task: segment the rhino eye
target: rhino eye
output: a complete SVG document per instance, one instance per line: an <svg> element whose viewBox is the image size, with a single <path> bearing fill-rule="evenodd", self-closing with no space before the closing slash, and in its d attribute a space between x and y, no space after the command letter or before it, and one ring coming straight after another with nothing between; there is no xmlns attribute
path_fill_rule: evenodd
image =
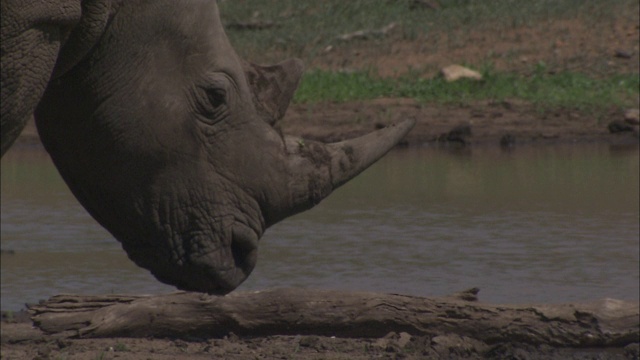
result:
<svg viewBox="0 0 640 360"><path fill-rule="evenodd" d="M224 119L228 116L227 93L225 89L217 87L212 87L206 88L202 87L196 94L197 98L196 105L200 120L207 124L212 125Z"/></svg>
<svg viewBox="0 0 640 360"><path fill-rule="evenodd" d="M226 92L222 89L211 89L207 90L207 95L209 102L213 107L214 108L218 108L226 104Z"/></svg>

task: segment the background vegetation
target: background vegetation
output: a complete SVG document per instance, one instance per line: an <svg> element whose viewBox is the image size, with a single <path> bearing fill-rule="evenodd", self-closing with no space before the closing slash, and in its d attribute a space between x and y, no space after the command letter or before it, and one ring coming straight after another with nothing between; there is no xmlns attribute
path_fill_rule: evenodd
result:
<svg viewBox="0 0 640 360"><path fill-rule="evenodd" d="M607 47L608 39L602 38L599 46L564 57L539 55L537 61L524 62L524 55L540 52L538 48L553 40L544 38L545 29L565 23L576 24L593 31L594 38L622 23L638 23L640 4L637 0L494 0L490 1L460 0L423 1L417 0L325 0L321 1L299 0L221 0L220 5L223 21L227 26L230 39L241 56L258 63L273 63L288 57L301 57L309 66L296 97L296 102L345 101L383 97L410 97L426 102L465 102L486 99L519 98L545 107L570 106L585 109L613 106L638 107L639 82L637 56L631 48L633 66L610 67L612 53ZM482 51L457 60L482 72L485 79L480 82L466 81L446 83L428 62L421 67L404 69L391 76L380 73L380 68L367 63L351 64L351 58L360 51L367 56L386 55L396 43L412 44L423 54L453 54L474 46L480 32L491 38ZM340 35L371 30L366 38L340 42ZM490 44L516 39L511 49L497 53ZM397 24L391 35L375 33L391 23ZM514 33L538 34L533 41L541 44L526 44L532 38L513 36ZM247 24L258 25L251 29ZM350 65L340 67L341 62Z"/></svg>

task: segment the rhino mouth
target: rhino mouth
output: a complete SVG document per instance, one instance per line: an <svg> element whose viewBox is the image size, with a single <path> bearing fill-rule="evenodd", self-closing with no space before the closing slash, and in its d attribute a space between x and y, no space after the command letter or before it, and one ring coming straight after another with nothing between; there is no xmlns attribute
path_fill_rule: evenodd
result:
<svg viewBox="0 0 640 360"><path fill-rule="evenodd" d="M237 223L232 226L230 241L215 251L202 254L192 253L188 254L190 266L199 270L188 270L186 276L180 279L177 287L183 290L205 292L211 294L222 295L230 292L239 286L252 272L257 262L258 246L259 235L244 224Z"/></svg>
<svg viewBox="0 0 640 360"><path fill-rule="evenodd" d="M229 236L220 238L220 242L214 241L208 236L201 233L188 235L180 241L181 245L177 246L172 246L170 251L173 255L163 264L159 262L155 256L153 262L148 262L148 254L140 259L140 251L128 251L130 258L139 265L148 269L158 280L175 286L181 290L202 292L215 295L224 295L238 287L252 272L257 262L259 233L242 223L236 222L231 227ZM215 244L214 248L208 248Z"/></svg>

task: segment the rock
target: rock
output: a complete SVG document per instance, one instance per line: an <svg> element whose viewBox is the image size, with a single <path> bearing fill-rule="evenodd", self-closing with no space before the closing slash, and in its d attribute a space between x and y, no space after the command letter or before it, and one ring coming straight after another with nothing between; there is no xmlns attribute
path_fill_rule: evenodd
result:
<svg viewBox="0 0 640 360"><path fill-rule="evenodd" d="M467 124L462 124L454 127L448 132L440 134L436 139L437 142L443 142L461 145L464 146L468 144L468 138L472 135L471 126Z"/></svg>
<svg viewBox="0 0 640 360"><path fill-rule="evenodd" d="M613 134L618 133L627 132L631 132L633 131L633 127L624 121L618 120L614 120L608 124L608 128L609 132Z"/></svg>
<svg viewBox="0 0 640 360"><path fill-rule="evenodd" d="M500 140L500 146L503 148L510 148L514 146L515 146L516 140L515 136L509 133L507 133L502 136Z"/></svg>
<svg viewBox="0 0 640 360"><path fill-rule="evenodd" d="M459 143L463 145L467 145L467 138L472 135L471 126L469 125L458 125L453 128L447 133L445 138L447 142L452 142Z"/></svg>
<svg viewBox="0 0 640 360"><path fill-rule="evenodd" d="M629 124L634 125L640 125L640 109L627 109L624 114L624 121Z"/></svg>
<svg viewBox="0 0 640 360"><path fill-rule="evenodd" d="M242 30L261 30L280 27L280 25L270 21L266 21L252 20L248 22L235 22L227 24L227 29Z"/></svg>
<svg viewBox="0 0 640 360"><path fill-rule="evenodd" d="M401 349L405 347L411 340L411 335L405 332L401 332L399 335L399 337L396 342L397 344Z"/></svg>
<svg viewBox="0 0 640 360"><path fill-rule="evenodd" d="M441 73L444 77L447 82L452 82L464 78L475 80L482 80L482 75L478 72L462 66L453 64L455 65L450 65L445 67L441 69Z"/></svg>
<svg viewBox="0 0 640 360"><path fill-rule="evenodd" d="M413 0L410 6L410 9L421 9L419 8L425 9L438 10L442 7L441 6L439 2L435 0Z"/></svg>
<svg viewBox="0 0 640 360"><path fill-rule="evenodd" d="M632 57L632 53L631 52L618 49L618 50L615 51L615 57L620 58L626 59L630 59Z"/></svg>

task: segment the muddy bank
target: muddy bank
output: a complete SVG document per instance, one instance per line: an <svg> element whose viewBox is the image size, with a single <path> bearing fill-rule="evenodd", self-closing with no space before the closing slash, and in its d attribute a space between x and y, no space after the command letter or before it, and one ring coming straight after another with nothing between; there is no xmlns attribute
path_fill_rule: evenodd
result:
<svg viewBox="0 0 640 360"><path fill-rule="evenodd" d="M529 144L554 144L579 142L638 143L638 126L626 123L624 109L612 109L605 113L596 115L568 109L558 109L547 111L540 111L530 104L517 101L508 101L496 102L487 101L465 106L423 104L411 99L377 99L377 100L337 104L293 105L281 125L284 132L322 141L338 141L370 131L407 118L417 119L417 124L405 139L405 144L411 146L422 146L426 144L486 145L493 146L513 146ZM612 132L609 125L613 122L627 124L624 128Z"/></svg>
<svg viewBox="0 0 640 360"><path fill-rule="evenodd" d="M639 140L639 128L636 122L625 120L625 109L613 108L607 112L595 114L569 109L558 109L541 111L530 104L520 101L480 102L467 106L431 104L422 104L412 99L379 99L345 103L295 104L290 107L285 117L278 124L283 133L325 142L334 142L361 135L407 118L417 119L416 125L401 144L409 146L441 145L448 146L511 146L538 144L559 144L592 142L616 144L637 144ZM40 143L34 123L29 123L18 140L21 144L35 144Z"/></svg>
<svg viewBox="0 0 640 360"><path fill-rule="evenodd" d="M294 336L240 337L232 334L219 339L194 339L190 340L172 339L144 339L122 338L98 339L57 339L43 335L26 324L3 325L2 358L11 359L215 359L325 359L329 360L401 359L590 359L638 359L638 343L619 348L589 348L571 349L546 346L535 346L519 343L485 345L472 340L454 336L411 336L406 333L391 332L382 338L336 338L327 336L298 335ZM6 331L30 334L30 339L5 338Z"/></svg>

